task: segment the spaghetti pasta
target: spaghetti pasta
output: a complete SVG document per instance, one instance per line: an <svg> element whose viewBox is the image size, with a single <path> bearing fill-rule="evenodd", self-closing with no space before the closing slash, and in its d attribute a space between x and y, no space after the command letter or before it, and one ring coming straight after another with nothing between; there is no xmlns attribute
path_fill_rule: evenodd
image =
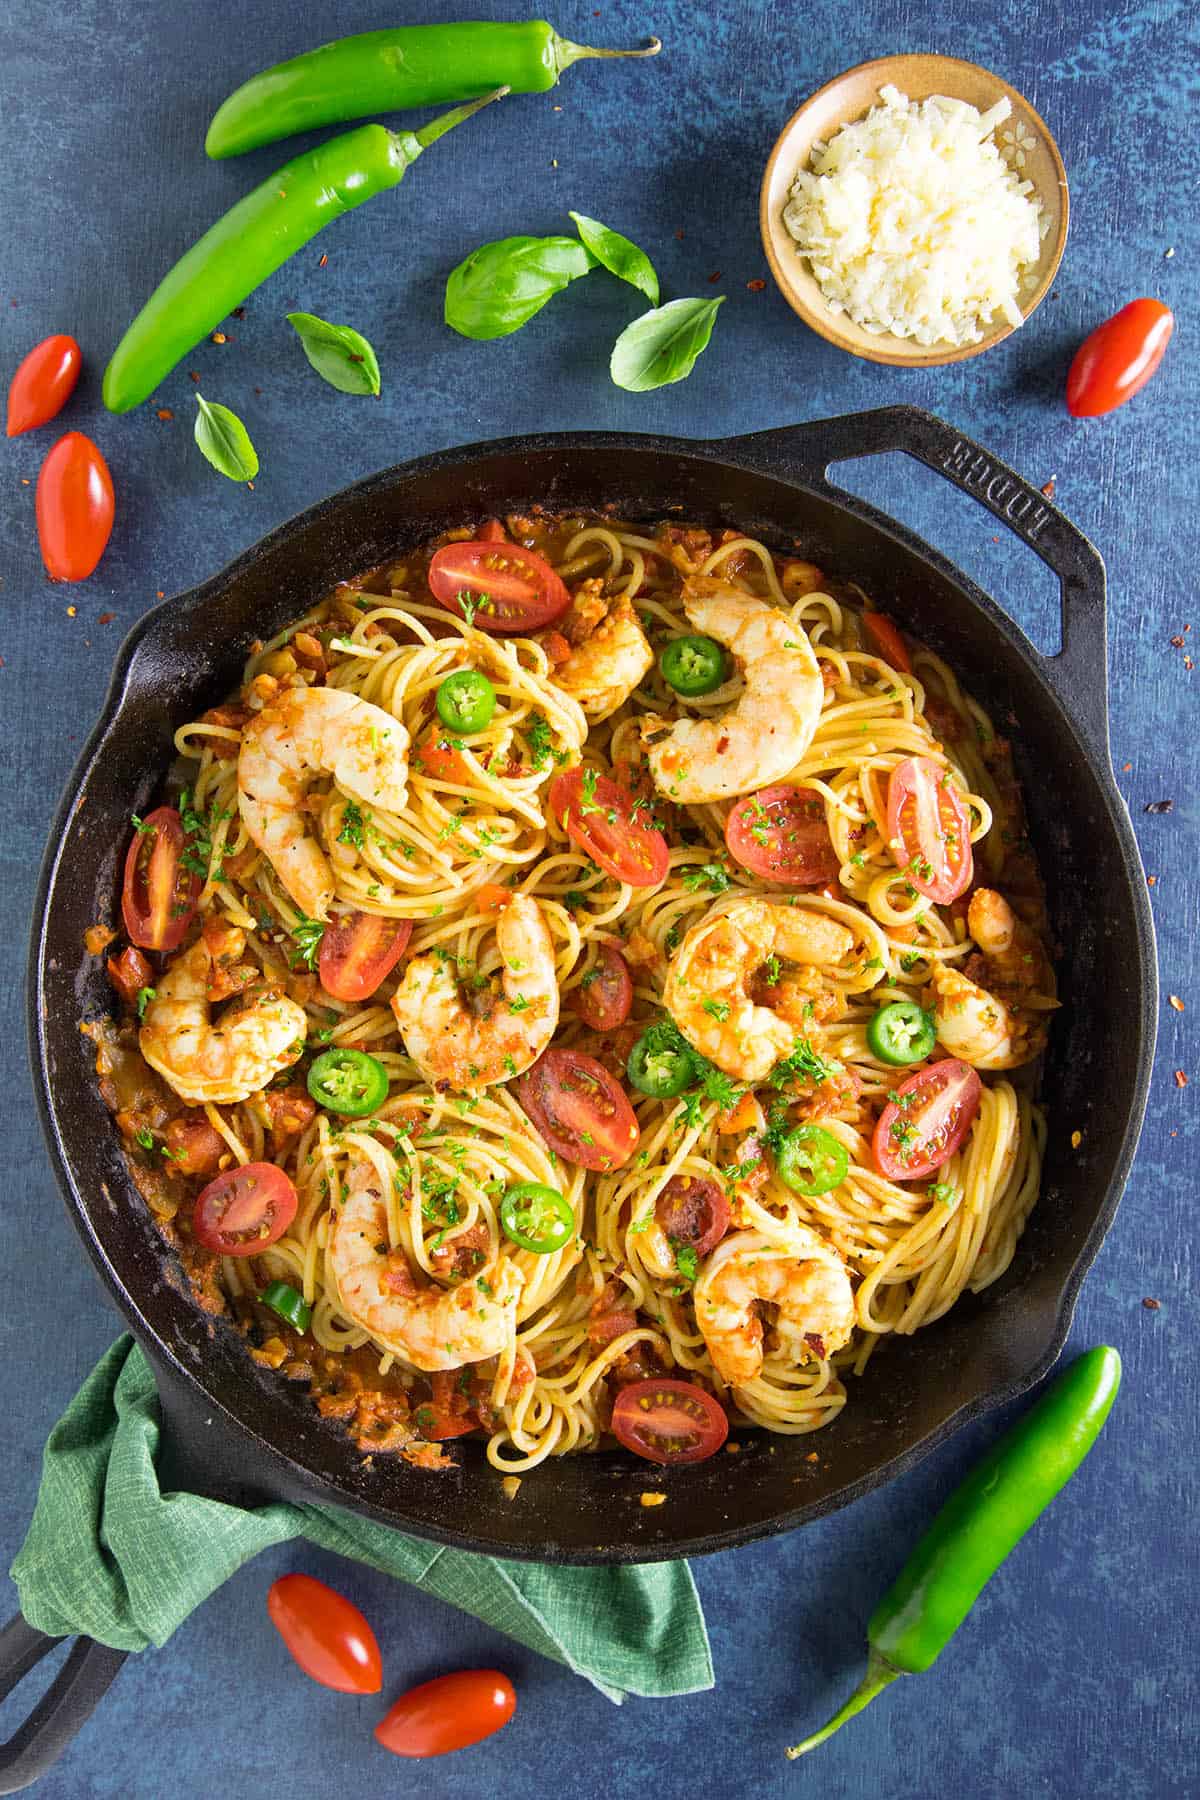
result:
<svg viewBox="0 0 1200 1800"><path fill-rule="evenodd" d="M909 673L872 650L860 623L866 596L746 535L546 515L508 521L511 537L549 560L573 594L568 615L530 636L498 636L437 603L426 576L433 545L332 593L252 654L238 696L178 731L180 807L201 885L196 925L220 980L210 999L287 993L308 1021L293 1069L236 1102L189 1111L141 1065L137 1104L115 1105L138 1185L178 1245L204 1303L233 1311L259 1360L310 1383L322 1411L346 1421L360 1443L437 1465L439 1439L482 1426L493 1466L510 1474L604 1441L619 1387L667 1373L705 1388L746 1424L795 1435L828 1426L880 1340L914 1332L1004 1274L1036 1198L1046 1129L1030 1076L1040 1037L984 1077L976 1116L929 1178L915 1179L877 1150L878 1122L907 1076L872 1050L866 1031L881 1007L912 1001L937 1015L936 976L947 969L1012 1017L1053 1003L1048 957L1039 958L1040 1001L988 976L987 957L968 933L967 900L935 904L888 817L894 771L916 759L955 795L983 872L1008 892L1026 933L1045 934L1040 897L1006 747L940 657L914 644ZM836 879L772 879L732 854L731 815L756 796L677 807L649 782L644 721L731 716L747 685L735 657L713 691L685 699L667 684L655 659L623 702L599 720L555 676L616 603L632 602L651 651L687 630L688 587L707 578L779 611L818 659L824 701L785 781L804 798ZM539 1125L515 1059L501 1080L430 1083L407 1046L389 999L416 958L435 958L453 978L421 1027L435 1037L467 1015L486 1033L498 1003L497 917L517 894L537 902L561 1001L552 1041L622 1083L632 1043L659 1021L693 1076L682 1092L633 1092L636 1151L569 1160ZM405 961L362 998L340 998L323 983L326 920L306 917L251 834L239 801L239 749L247 721L293 690L325 685L357 697L402 723L410 742L406 798L393 812L367 807L314 769L296 811L333 869L336 916L412 923ZM725 1195L731 1230L785 1264L813 1235L848 1280L854 1332L840 1347L815 1327L801 1355L768 1301L750 1306L744 1328L761 1347L759 1372L731 1388L714 1360L701 1292L708 1262L668 1229L673 1196ZM699 990L664 1017L668 970L709 931L734 944L743 918L791 945L806 933L838 952L747 951L746 968L717 970L748 1016L785 1023L796 1050L748 1088L727 999ZM190 1208L201 1177L269 1162L286 1171L298 1201L287 1230L255 1254L213 1255L193 1239ZM551 797L557 775L582 763L585 784L615 779L667 838L668 872L650 886L615 877ZM366 1118L343 1117L306 1099L296 1073L329 1049L367 1053L387 1073L388 1097ZM562 1247L531 1252L505 1234L500 1202L519 1183L561 1194L574 1224ZM381 1241L354 1254L379 1261L370 1304L348 1307L338 1225L354 1181L375 1196ZM448 733L434 706L440 683L461 669L486 675L496 703L481 731ZM826 1188L784 1180L780 1137L814 1121L840 1178ZM582 1000L615 956L632 978L628 1017L596 1020ZM443 1375L413 1352L412 1320L441 1317L453 1302L463 1335L444 1344ZM496 1353L468 1355L502 1267L515 1293ZM312 1311L307 1335L263 1312L262 1293L286 1281ZM208 1126L213 1158L164 1153L172 1121L186 1151L191 1120ZM106 1080L138 1029L133 1016L100 1049Z"/></svg>

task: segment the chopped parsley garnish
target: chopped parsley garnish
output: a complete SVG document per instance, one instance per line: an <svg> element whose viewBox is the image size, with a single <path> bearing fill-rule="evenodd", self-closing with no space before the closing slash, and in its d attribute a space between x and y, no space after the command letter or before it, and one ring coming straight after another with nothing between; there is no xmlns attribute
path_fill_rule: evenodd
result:
<svg viewBox="0 0 1200 1800"><path fill-rule="evenodd" d="M779 1089L794 1081L818 1086L842 1070L842 1065L837 1061L820 1056L807 1038L796 1038L793 1050L789 1056L778 1063L770 1075L771 1084Z"/></svg>
<svg viewBox="0 0 1200 1800"><path fill-rule="evenodd" d="M355 849L362 850L364 846L364 813L354 800L348 800L344 806L342 822L337 841Z"/></svg>
<svg viewBox="0 0 1200 1800"><path fill-rule="evenodd" d="M209 878L212 855L211 827L230 815L226 812L213 812L209 819L195 809L191 789L183 788L179 798L179 809L181 821L187 841L180 859L180 867L204 880ZM219 867L211 871L213 879L220 879L222 871Z"/></svg>
<svg viewBox="0 0 1200 1800"><path fill-rule="evenodd" d="M676 1268L687 1283L694 1283L698 1275L698 1257L696 1247L690 1244L681 1244L675 1240L669 1240L674 1253Z"/></svg>
<svg viewBox="0 0 1200 1800"><path fill-rule="evenodd" d="M135 1140L140 1147L147 1151L153 1151L155 1147L155 1141L153 1133L149 1128L143 1127L138 1129L135 1135Z"/></svg>
<svg viewBox="0 0 1200 1800"><path fill-rule="evenodd" d="M930 1199L946 1205L951 1205L957 1200L958 1196L957 1190L950 1184L939 1182L931 1185L927 1191Z"/></svg>
<svg viewBox="0 0 1200 1800"><path fill-rule="evenodd" d="M723 1023L728 1019L731 1009L729 1002L720 1001L707 997L702 1003L702 1009L719 1023Z"/></svg>
<svg viewBox="0 0 1200 1800"><path fill-rule="evenodd" d="M588 768L583 771L580 801L578 810L580 817L602 810L595 798L597 783L597 771L593 768Z"/></svg>
<svg viewBox="0 0 1200 1800"><path fill-rule="evenodd" d="M710 862L688 871L683 877L682 885L686 890L694 892L705 886L714 894L724 893L731 884L731 878L726 868L720 863Z"/></svg>
<svg viewBox="0 0 1200 1800"><path fill-rule="evenodd" d="M762 978L767 985L777 985L781 978L781 965L778 957L771 953L762 967Z"/></svg>
<svg viewBox="0 0 1200 1800"><path fill-rule="evenodd" d="M153 1000L157 998L157 991L152 985L139 988L136 1000L138 1020L144 1019L147 1006Z"/></svg>
<svg viewBox="0 0 1200 1800"><path fill-rule="evenodd" d="M295 951L289 954L289 965L293 968L303 966L312 972L316 971L321 945L326 927L324 923L310 919L301 913L290 931L296 947Z"/></svg>

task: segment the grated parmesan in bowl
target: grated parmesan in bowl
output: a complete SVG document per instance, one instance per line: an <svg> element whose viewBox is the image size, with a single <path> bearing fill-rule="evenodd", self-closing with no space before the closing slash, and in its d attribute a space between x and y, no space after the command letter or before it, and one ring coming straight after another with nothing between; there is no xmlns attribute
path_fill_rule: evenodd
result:
<svg viewBox="0 0 1200 1800"><path fill-rule="evenodd" d="M1016 328L1024 321L1019 296L1037 283L1036 268L1050 223L1030 181L1019 173L1035 143L1021 131L1005 133L1007 157L992 136L1012 113L1007 96L982 113L966 102L938 95L914 103L890 84L879 89L880 105L813 147L808 166L796 173L782 217L787 230L806 259L832 313L845 313L870 335L892 334L926 346L947 343L962 347L980 342L999 319Z"/></svg>

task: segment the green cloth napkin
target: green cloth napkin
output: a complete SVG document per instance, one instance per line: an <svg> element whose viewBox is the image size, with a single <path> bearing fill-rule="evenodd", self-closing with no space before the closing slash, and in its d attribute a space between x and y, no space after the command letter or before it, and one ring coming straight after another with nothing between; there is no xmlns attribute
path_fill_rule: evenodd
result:
<svg viewBox="0 0 1200 1800"><path fill-rule="evenodd" d="M439 1547L333 1507L277 1502L250 1511L185 1492L161 1492L154 1463L159 1436L159 1412L153 1372L132 1339L124 1336L103 1357L49 1436L34 1517L11 1571L27 1621L49 1635L85 1634L110 1646L133 1651L164 1643L187 1616L243 1564L266 1548L298 1536L404 1580L476 1616L539 1653L570 1667L618 1704L628 1693L664 1697L713 1687L711 1656L701 1606L687 1562L568 1568L506 1560Z"/></svg>

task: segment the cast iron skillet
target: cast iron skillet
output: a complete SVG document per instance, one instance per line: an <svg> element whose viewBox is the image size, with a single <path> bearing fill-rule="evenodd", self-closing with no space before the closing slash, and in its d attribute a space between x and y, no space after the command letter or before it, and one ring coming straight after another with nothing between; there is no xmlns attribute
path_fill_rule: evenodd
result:
<svg viewBox="0 0 1200 1800"><path fill-rule="evenodd" d="M914 1463L962 1422L1016 1395L1044 1374L1062 1348L1081 1279L1112 1219L1135 1148L1154 1050L1156 979L1150 910L1131 826L1111 774L1107 742L1104 568L1096 550L1049 502L978 446L929 414L903 406L708 443L603 433L538 436L446 451L371 477L284 526L214 579L150 612L121 649L107 706L62 802L42 875L31 956L30 1033L46 1138L78 1230L96 1266L160 1377L168 1466L163 1481L249 1504L280 1496L330 1501L442 1543L518 1558L611 1563L710 1552L790 1528L844 1504ZM386 1456L368 1464L300 1393L255 1367L232 1330L212 1323L189 1299L129 1181L77 1022L110 1007L102 961L84 953L85 927L113 913L131 812L148 807L170 758L173 729L234 687L250 640L275 631L333 585L450 526L535 502L556 510L614 503L622 515L648 520L668 515L739 527L808 555L833 575L856 580L907 627L942 653L1012 737L1062 954L1062 1010L1054 1029L1043 1090L1053 1120L1041 1199L1005 1280L931 1327L877 1355L811 1464L807 1440L750 1433L740 1456L655 1475L668 1504L642 1509L646 1469L622 1453L550 1460L507 1503L476 1445L460 1447L461 1472L433 1477ZM992 600L907 530L827 482L831 462L892 450L905 451L978 499L1061 578L1063 650L1041 657ZM121 1655L82 1641L49 1695L0 1760L0 1791L13 1791L52 1759L112 1678ZM0 1689L44 1654L49 1644L19 1619L0 1642Z"/></svg>

